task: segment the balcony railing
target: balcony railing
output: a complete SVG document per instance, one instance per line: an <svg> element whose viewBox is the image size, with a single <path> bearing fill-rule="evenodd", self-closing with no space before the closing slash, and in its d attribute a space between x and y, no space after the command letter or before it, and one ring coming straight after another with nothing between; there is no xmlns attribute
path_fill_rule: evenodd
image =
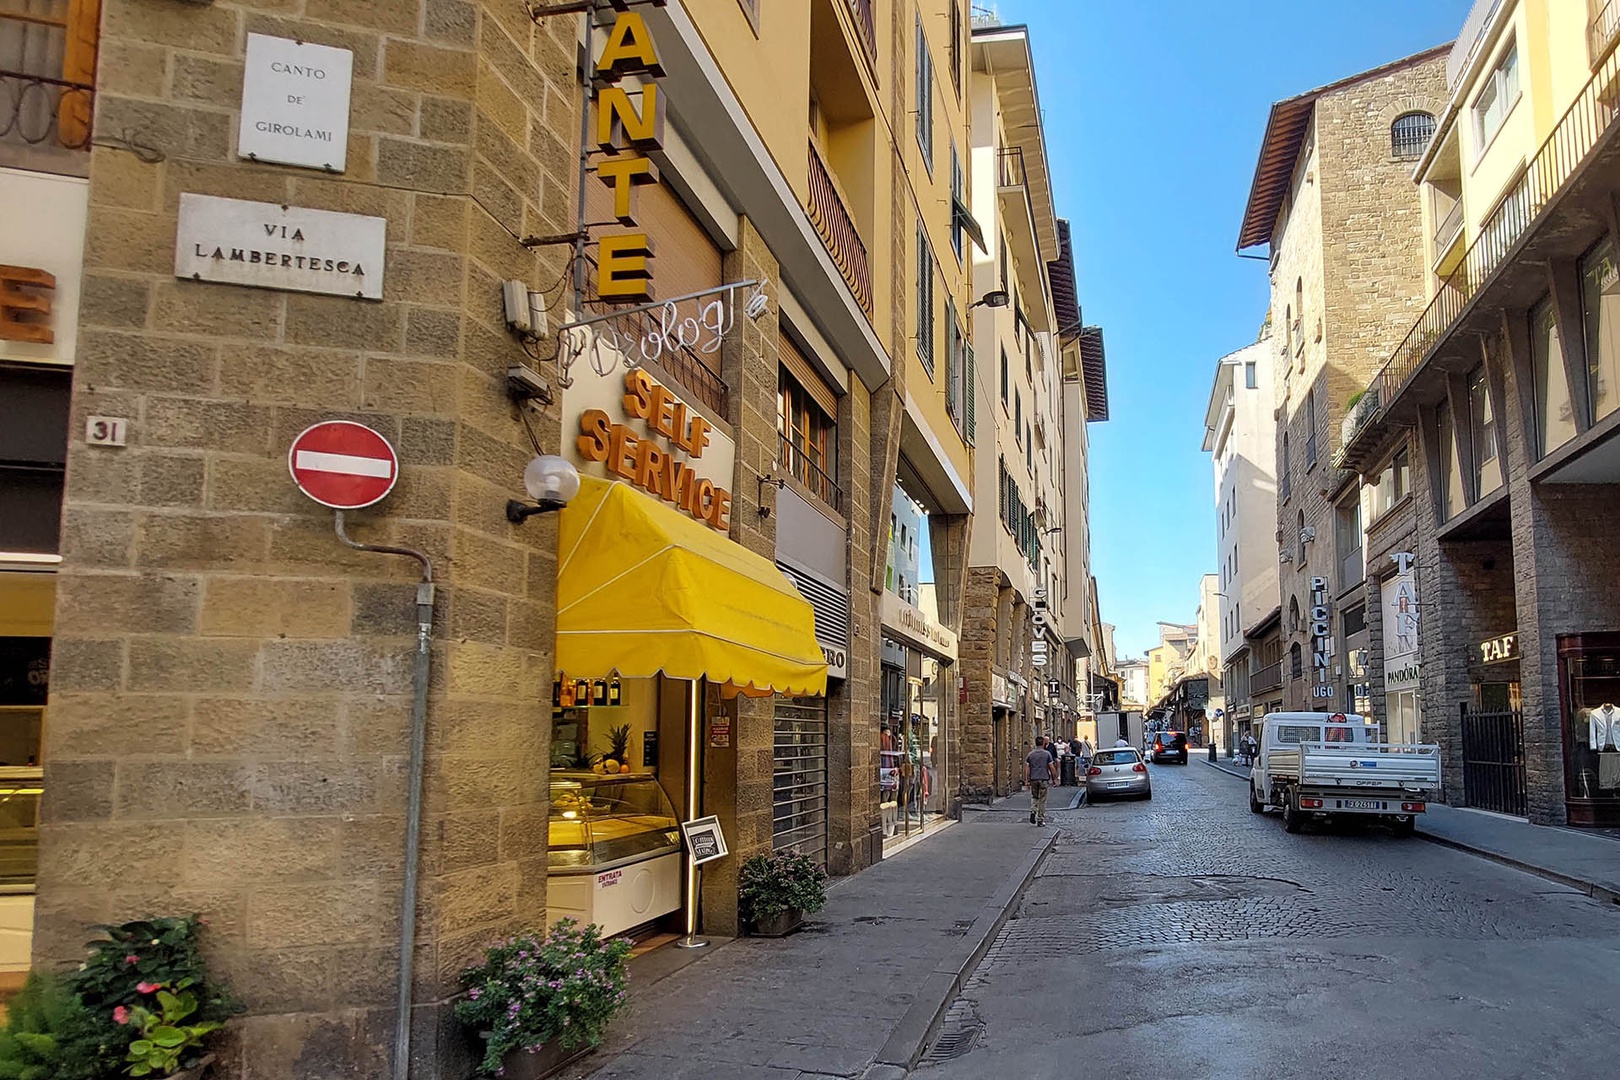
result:
<svg viewBox="0 0 1620 1080"><path fill-rule="evenodd" d="M875 11L875 0L848 0L850 9L868 55L875 65L877 55L876 46Z"/></svg>
<svg viewBox="0 0 1620 1080"><path fill-rule="evenodd" d="M796 444L788 434L779 433L779 459L783 469L836 512L843 513L841 489L804 448Z"/></svg>
<svg viewBox="0 0 1620 1080"><path fill-rule="evenodd" d="M1351 443L1355 436L1376 414L1381 404L1381 396L1379 387L1376 383L1364 391L1361 396L1350 405L1342 422L1340 443L1341 453L1343 448ZM1337 457L1334 464L1342 464Z"/></svg>
<svg viewBox="0 0 1620 1080"><path fill-rule="evenodd" d="M1437 226L1434 236L1434 245L1437 261L1449 250L1462 229L1464 220L1463 203L1460 197L1453 204L1450 210Z"/></svg>
<svg viewBox="0 0 1620 1080"><path fill-rule="evenodd" d="M84 4L70 0L23 0L0 9L0 156L0 164L27 164L16 157L86 150L91 142L96 48L96 23Z"/></svg>
<svg viewBox="0 0 1620 1080"><path fill-rule="evenodd" d="M1616 120L1616 100L1620 78L1620 55L1611 39L1600 65L1506 197L1488 219L1454 271L1449 276L1374 381L1386 406L1392 403L1510 253Z"/></svg>
<svg viewBox="0 0 1620 1080"><path fill-rule="evenodd" d="M1027 189L1027 176L1022 147L1002 147L997 153L998 187L1003 188L1019 187Z"/></svg>
<svg viewBox="0 0 1620 1080"><path fill-rule="evenodd" d="M1620 0L1589 0L1589 62L1595 65L1604 57L1620 33Z"/></svg>
<svg viewBox="0 0 1620 1080"><path fill-rule="evenodd" d="M860 307L870 317L873 313L871 274L866 247L861 239L833 174L812 140L809 144L809 201L807 213Z"/></svg>

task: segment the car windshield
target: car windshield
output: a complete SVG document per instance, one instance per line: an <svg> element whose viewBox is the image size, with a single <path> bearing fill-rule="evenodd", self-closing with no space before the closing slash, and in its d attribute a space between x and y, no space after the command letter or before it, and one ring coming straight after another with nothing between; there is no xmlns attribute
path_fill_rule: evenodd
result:
<svg viewBox="0 0 1620 1080"><path fill-rule="evenodd" d="M1093 765L1110 765L1133 764L1139 760L1137 753L1133 750L1109 750L1096 753L1093 759Z"/></svg>

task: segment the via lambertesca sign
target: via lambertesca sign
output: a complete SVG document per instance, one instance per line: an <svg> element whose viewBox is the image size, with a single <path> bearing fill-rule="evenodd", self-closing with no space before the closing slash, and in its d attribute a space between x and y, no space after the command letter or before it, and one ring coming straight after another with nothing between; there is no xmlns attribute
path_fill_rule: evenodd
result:
<svg viewBox="0 0 1620 1080"><path fill-rule="evenodd" d="M345 171L354 54L349 50L252 33L247 35L238 154L254 160L341 172Z"/></svg>
<svg viewBox="0 0 1620 1080"><path fill-rule="evenodd" d="M184 192L180 196L175 259L175 276L193 280L382 300L386 223L384 218L224 198Z"/></svg>

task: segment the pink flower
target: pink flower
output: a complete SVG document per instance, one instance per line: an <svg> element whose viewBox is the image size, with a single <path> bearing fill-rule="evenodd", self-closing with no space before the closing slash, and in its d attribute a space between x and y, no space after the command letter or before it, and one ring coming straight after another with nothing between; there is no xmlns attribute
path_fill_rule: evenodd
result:
<svg viewBox="0 0 1620 1080"><path fill-rule="evenodd" d="M142 994L151 994L160 989L162 984L154 982L142 982L137 984L136 990Z"/></svg>
<svg viewBox="0 0 1620 1080"><path fill-rule="evenodd" d="M132 965L139 963L139 957L134 954L128 954L125 959L127 964Z"/></svg>
<svg viewBox="0 0 1620 1080"><path fill-rule="evenodd" d="M113 1011L113 1019L120 1025L127 1024L129 1017L129 1011L125 1006L119 1005Z"/></svg>

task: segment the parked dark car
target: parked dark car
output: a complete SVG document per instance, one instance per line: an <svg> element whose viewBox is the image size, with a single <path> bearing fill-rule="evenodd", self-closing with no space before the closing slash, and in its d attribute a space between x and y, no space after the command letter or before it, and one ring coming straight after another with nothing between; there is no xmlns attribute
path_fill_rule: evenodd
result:
<svg viewBox="0 0 1620 1080"><path fill-rule="evenodd" d="M1164 730L1153 733L1149 751L1150 758L1155 764L1170 760L1184 764L1188 763L1188 741L1185 732L1173 730Z"/></svg>

